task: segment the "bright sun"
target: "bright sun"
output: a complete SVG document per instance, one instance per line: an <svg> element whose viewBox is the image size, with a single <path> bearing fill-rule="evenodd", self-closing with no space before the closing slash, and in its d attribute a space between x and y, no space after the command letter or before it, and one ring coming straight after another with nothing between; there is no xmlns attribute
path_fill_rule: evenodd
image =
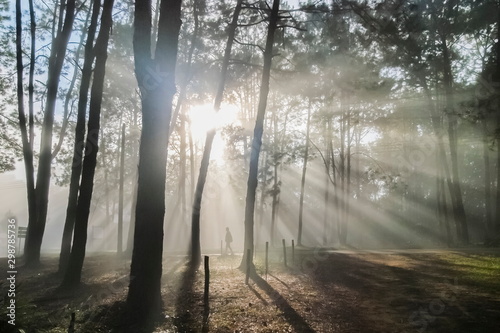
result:
<svg viewBox="0 0 500 333"><path fill-rule="evenodd" d="M215 112L212 105L206 104L192 106L187 112L191 125L191 133L195 142L202 147L205 141L206 135L209 130L214 128L218 131L213 143L211 154L211 159L219 162L223 162L224 151L225 143L219 134L219 130L228 125L238 123L238 107L232 104L222 104L219 112Z"/></svg>

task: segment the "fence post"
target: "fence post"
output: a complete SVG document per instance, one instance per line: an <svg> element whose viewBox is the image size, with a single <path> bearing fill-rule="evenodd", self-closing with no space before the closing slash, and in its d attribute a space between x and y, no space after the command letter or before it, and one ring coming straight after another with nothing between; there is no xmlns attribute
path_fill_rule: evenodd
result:
<svg viewBox="0 0 500 333"><path fill-rule="evenodd" d="M206 307L208 305L209 295L209 286L210 280L209 261L209 256L204 256L204 265L205 279L204 298L204 303Z"/></svg>
<svg viewBox="0 0 500 333"><path fill-rule="evenodd" d="M294 241L292 238L292 265L293 267L295 261L294 259L295 255L294 251L295 253L294 248Z"/></svg>
<svg viewBox="0 0 500 333"><path fill-rule="evenodd" d="M245 282L248 286L250 271L250 265L252 257L251 256L251 250L249 249L247 249L246 266L246 275Z"/></svg>
<svg viewBox="0 0 500 333"><path fill-rule="evenodd" d="M268 256L269 242L266 242L265 255L265 273L266 279L267 281L268 267Z"/></svg>
<svg viewBox="0 0 500 333"><path fill-rule="evenodd" d="M282 239L283 249L284 262L284 266L287 267L287 259L286 252L285 239Z"/></svg>

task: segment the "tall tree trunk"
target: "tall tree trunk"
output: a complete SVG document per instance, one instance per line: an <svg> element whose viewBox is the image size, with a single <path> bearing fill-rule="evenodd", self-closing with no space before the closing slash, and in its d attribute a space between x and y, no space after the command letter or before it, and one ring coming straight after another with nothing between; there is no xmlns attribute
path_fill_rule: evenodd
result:
<svg viewBox="0 0 500 333"><path fill-rule="evenodd" d="M31 148L33 150L34 132L34 74L36 58L36 30L35 11L34 7L33 0L29 0L30 24L30 35L31 41L30 56L29 79L28 87L29 107L29 140Z"/></svg>
<svg viewBox="0 0 500 333"><path fill-rule="evenodd" d="M192 215L191 253L191 260L193 265L196 266L201 262L200 225L200 218L202 197L207 175L213 141L216 133L216 129L211 129L207 134L199 173L194 196ZM237 26L238 19L242 5L242 0L238 0L228 32L228 37L219 79L218 88L214 102L214 108L215 112L219 111L222 102L226 79L232 47Z"/></svg>
<svg viewBox="0 0 500 333"><path fill-rule="evenodd" d="M83 65L80 84L76 126L70 180L68 200L66 215L63 231L62 241L59 262L59 273L62 274L65 272L71 249L73 231L76 214L76 210L80 180L82 165L85 134L86 115L88 96L92 72L92 66L94 58L93 47L94 41L100 9L100 0L94 0L92 6L92 13L84 51L84 63Z"/></svg>
<svg viewBox="0 0 500 333"><path fill-rule="evenodd" d="M42 128L40 150L35 194L36 198L36 217L29 219L25 250L26 264L29 266L38 264L40 259L40 252L46 223L48 206L48 197L51 177L52 147L52 138L55 109L60 76L74 20L75 12L75 0L68 0L66 7L66 12L63 26L61 32L58 33L51 51L48 70L46 107L45 111Z"/></svg>
<svg viewBox="0 0 500 333"><path fill-rule="evenodd" d="M277 217L280 192L280 183L278 179L278 166L282 156L277 156L282 153L279 151L278 142L278 125L277 108L274 109L273 122L274 141L273 150L273 179L272 200L271 223L270 238L271 246L275 246L275 233Z"/></svg>
<svg viewBox="0 0 500 333"><path fill-rule="evenodd" d="M179 174L178 195L180 200L179 211L180 226L184 231L186 219L186 179L187 171L186 173L187 156L186 127L185 107L181 106L182 107L180 119L180 123L179 134L180 138L179 161L180 162L179 169ZM178 100L178 104L182 103ZM171 124L171 129L173 125L175 124Z"/></svg>
<svg viewBox="0 0 500 333"><path fill-rule="evenodd" d="M345 203L346 163L346 115L342 113L340 121L340 157L339 166L340 188L340 194L337 195L339 205L339 209L338 232L338 237L340 245L345 245L344 238L345 208L346 210ZM343 111L345 106L344 97L343 95L341 98L341 110Z"/></svg>
<svg viewBox="0 0 500 333"><path fill-rule="evenodd" d="M330 174L329 176L331 162L330 149L331 140L330 123L331 119L327 119L325 125L324 129L325 139L325 151L324 155L325 171L325 180L324 203L323 230L323 247L328 243L328 225L330 205L330 187L329 189L330 181Z"/></svg>
<svg viewBox="0 0 500 333"><path fill-rule="evenodd" d="M448 129L451 163L451 171L453 187L453 194L455 197L454 217L460 227L459 238L461 243L468 244L469 240L469 237L467 224L460 183L458 167L458 159L457 134L456 130L457 126L457 115L455 114L453 102L453 79L451 65L451 61L446 41L443 36L441 39L443 55L443 63L444 67L443 76L445 88L446 102L446 110L448 117Z"/></svg>
<svg viewBox="0 0 500 333"><path fill-rule="evenodd" d="M333 184L334 207L335 215L334 213L335 220L333 224L332 230L335 230L335 226L337 231L332 234L332 241L334 240L333 236L337 235L337 239L340 241L339 235L340 221L340 216L341 208L339 200L338 177L339 171L336 164L334 151L333 148L333 142L330 140L328 144L329 145L330 153ZM333 130L332 125L330 120L330 132Z"/></svg>
<svg viewBox="0 0 500 333"><path fill-rule="evenodd" d="M102 127L101 126L102 145L103 148L100 153L101 159L101 163L103 171L104 177L104 189L105 211L105 217L106 215L105 224L109 225L114 222L114 208L113 203L110 202L109 178L108 166L113 167L113 165L108 163L106 148L107 144L106 138L104 135ZM113 158L110 159L113 160Z"/></svg>
<svg viewBox="0 0 500 333"><path fill-rule="evenodd" d="M124 202L123 204L124 198L124 172L125 150L125 124L123 124L121 133L120 166L119 192L119 199L118 216L117 249L117 254L121 255L123 251L123 216Z"/></svg>
<svg viewBox="0 0 500 333"><path fill-rule="evenodd" d="M61 127L58 141L52 153L52 160L56 157L63 145L69 123L70 117L70 103L72 99L73 95L73 91L78 78L78 72L80 68L79 64L80 60L81 49L85 43L85 39L87 35L87 31L88 25L92 15L90 14L94 11L89 10L92 8L92 3L91 5L85 19L85 22L82 28L81 33L79 44L75 53L74 63L75 63L73 70L72 78L64 98L63 115L63 119Z"/></svg>
<svg viewBox="0 0 500 333"><path fill-rule="evenodd" d="M136 79L141 90L142 118L142 127L139 151L138 186L133 252L131 265L129 290L127 298L127 307L128 319L135 323L127 329L131 332L138 332L137 326L142 327L156 318L161 310L161 286L163 239L163 230L165 206L166 156L173 97L176 91L175 84L175 70L177 58L178 39L181 22L181 0L161 0L159 26L154 60L151 53L151 2L147 0L136 0L135 5L133 42Z"/></svg>
<svg viewBox="0 0 500 333"><path fill-rule="evenodd" d="M25 171L28 206L29 218L29 224L34 225L33 221L36 215L35 189L34 180L33 152L32 145L32 141L30 141L31 131L31 125L30 128L30 134L28 134L24 104L23 75L23 68L24 70L22 55L22 19L21 0L16 0L16 49L17 83L18 118L21 134Z"/></svg>
<svg viewBox="0 0 500 333"><path fill-rule="evenodd" d="M246 270L247 264L247 249L253 254L254 249L254 219L255 197L258 180L258 171L259 157L262 144L262 138L264 126L264 121L267 104L267 99L269 91L270 73L272 63L274 38L275 33L279 16L279 8L280 0L274 0L269 20L268 30L266 44L264 51L264 61L257 114L251 150L249 172L247 187L244 227L245 225L244 252L243 257L239 268ZM250 269L254 270L252 257L250 260Z"/></svg>
<svg viewBox="0 0 500 333"><path fill-rule="evenodd" d="M138 110L134 105L133 120L133 126L131 130L131 161L130 165L132 165L133 169L131 178L133 186L132 199L130 210L130 220L128 233L127 240L127 245L125 253L125 258L131 258L133 249L133 244L135 224L135 211L137 200L137 170L136 172L138 158L137 149L138 138L136 134L138 130Z"/></svg>
<svg viewBox="0 0 500 333"><path fill-rule="evenodd" d="M68 264L62 284L65 287L73 287L79 284L81 280L81 273L85 256L88 221L89 214L94 182L94 177L97 160L98 145L100 126L100 119L101 107L104 85L105 68L107 57L107 49L112 23L112 12L114 0L105 0L103 6L100 31L96 40L96 44L94 49L96 60L93 83L92 83L89 114L85 152L82 169L82 175L76 212L73 243Z"/></svg>
<svg viewBox="0 0 500 333"><path fill-rule="evenodd" d="M303 219L303 209L304 203L305 187L307 167L308 160L309 146L310 129L311 107L311 102L309 98L309 103L308 107L306 129L305 148L303 162L301 182L301 188L299 204L299 215L298 228L297 245L302 247L302 241Z"/></svg>
<svg viewBox="0 0 500 333"><path fill-rule="evenodd" d="M352 153L351 155L352 139L352 131L351 118L352 116L350 110L348 115L347 130L347 136L348 140L347 153L347 164L346 187L346 194L345 203L346 207L345 212L345 216L344 239L344 243L347 244L347 240L348 230L350 218L350 209L351 187L351 173L352 175L351 161Z"/></svg>
<svg viewBox="0 0 500 333"><path fill-rule="evenodd" d="M453 183L451 179L451 174L449 168L443 137L443 133L444 131L442 123L442 117L438 114L437 107L434 102L425 77L420 74L419 79L425 93L428 107L431 118L431 123L436 136L438 149L438 155L439 160L437 162L441 164L443 172L440 177L443 177L443 185L446 184L450 193L450 199L453 211L455 211L456 203L453 188ZM447 213L446 196L443 192L443 201L444 205L443 212ZM454 220L458 235L461 226L455 218ZM447 214L444 222L448 221ZM451 235L449 239L451 241Z"/></svg>
<svg viewBox="0 0 500 333"><path fill-rule="evenodd" d="M445 179L443 175L444 169L440 162L440 158L436 157L437 167L438 172L436 177L437 183L438 209L440 222L443 224L445 231L446 243L448 247L451 247L453 243L453 240L451 232L450 223L448 217L448 208L446 196ZM439 150L435 152L439 155Z"/></svg>

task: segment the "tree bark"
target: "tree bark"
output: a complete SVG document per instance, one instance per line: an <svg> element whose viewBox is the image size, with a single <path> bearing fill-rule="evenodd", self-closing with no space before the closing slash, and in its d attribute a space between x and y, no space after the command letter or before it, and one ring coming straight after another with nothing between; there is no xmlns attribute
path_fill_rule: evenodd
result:
<svg viewBox="0 0 500 333"><path fill-rule="evenodd" d="M303 162L301 182L301 188L299 204L299 215L298 228L297 245L302 247L302 241L303 219L303 209L304 203L305 187L307 167L309 150L310 125L311 111L311 102L309 98L306 128L305 149Z"/></svg>
<svg viewBox="0 0 500 333"><path fill-rule="evenodd" d="M117 254L121 255L123 251L123 216L124 202L123 204L124 198L124 172L125 150L125 124L122 125L121 138L120 161L120 168L119 191L119 200L118 215L117 250Z"/></svg>
<svg viewBox="0 0 500 333"><path fill-rule="evenodd" d="M216 132L216 129L211 129L207 134L195 192L192 213L191 261L194 266L198 266L201 261L200 226L200 218L202 197L208 171L211 151ZM214 111L218 113L222 102L230 56L236 30L238 18L242 7L242 0L238 0L228 32L228 37L219 79L218 88L214 102Z"/></svg>
<svg viewBox="0 0 500 333"><path fill-rule="evenodd" d="M96 60L94 72L94 76L91 91L90 106L85 151L85 155L82 168L82 174L75 220L73 244L64 278L62 282L62 286L67 287L73 287L79 284L81 280L81 275L85 253L87 237L87 229L94 182L94 177L97 160L98 145L100 125L100 117L102 100L104 85L105 67L107 58L107 49L112 23L112 12L114 0L105 0L103 6L100 31L96 40L96 44L94 49Z"/></svg>
<svg viewBox="0 0 500 333"><path fill-rule="evenodd" d="M274 143L273 160L273 181L272 198L272 202L270 239L271 246L275 246L275 233L278 209L280 190L280 183L278 179L278 167L280 158L278 154L282 153L278 151L278 123L277 110L275 107L274 111L273 120Z"/></svg>
<svg viewBox="0 0 500 333"><path fill-rule="evenodd" d="M69 190L68 201L62 239L59 263L59 273L64 275L71 250L73 230L76 216L76 211L82 166L85 135L86 113L89 90L92 73L92 66L94 58L93 47L94 41L100 9L100 0L94 0L92 6L92 13L90 23L87 34L87 39L84 51L84 62L82 70L79 92L79 96L75 134Z"/></svg>
<svg viewBox="0 0 500 333"><path fill-rule="evenodd" d="M34 7L33 0L29 0L30 22L30 33L31 43L30 56L29 79L28 87L29 105L29 140L31 147L33 150L34 132L34 75L36 56L36 28L35 11Z"/></svg>
<svg viewBox="0 0 500 333"><path fill-rule="evenodd" d="M325 147L324 159L325 169L325 180L324 203L323 230L323 247L328 243L328 223L329 217L330 191L329 187L330 183L330 174L329 176L331 162L330 149L331 140L330 123L330 117L326 121L324 129L325 139L326 144Z"/></svg>
<svg viewBox="0 0 500 333"><path fill-rule="evenodd" d="M32 141L30 140L31 132L31 124L30 127L30 134L28 134L24 104L23 74L22 43L22 21L21 0L16 0L16 52L17 86L18 116L21 134L25 171L29 218L29 224L34 225L33 221L36 215L36 210L34 176L33 156ZM33 116L30 113L30 118Z"/></svg>
<svg viewBox="0 0 500 333"><path fill-rule="evenodd" d="M142 115L142 128L139 152L138 185L133 253L131 265L129 290L127 298L127 308L128 318L132 323L128 330L135 333L139 330L136 326L143 327L159 316L161 309L161 286L163 239L163 229L165 206L166 157L168 137L172 107L172 100L175 93L175 71L179 31L181 24L181 0L161 0L160 15L158 26L158 36L154 60L151 53L151 0L137 0L135 4L133 41L136 78L141 91Z"/></svg>
<svg viewBox="0 0 500 333"><path fill-rule="evenodd" d="M127 245L125 255L127 258L131 258L133 250L133 244L135 224L135 211L137 200L137 186L138 188L137 179L137 175L136 168L138 159L137 152L137 145L138 137L135 135L138 128L137 120L138 116L138 110L134 107L133 127L131 131L132 137L132 151L131 158L133 162L130 164L133 166L134 170L132 174L133 191L132 196L132 201L130 209L130 220L127 241Z"/></svg>
<svg viewBox="0 0 500 333"><path fill-rule="evenodd" d="M42 128L40 150L35 194L36 208L35 218L29 219L25 250L26 265L30 266L39 264L41 247L46 224L48 204L48 197L51 177L52 147L52 139L54 116L60 77L69 39L72 31L75 13L75 0L67 0L64 23L62 29L55 39L49 60L46 106Z"/></svg>
<svg viewBox="0 0 500 333"><path fill-rule="evenodd" d="M264 52L264 63L263 67L256 121L251 149L249 172L247 184L247 188L245 212L245 227L244 254L239 268L246 271L247 252L248 248L253 255L254 249L254 219L255 197L258 180L258 171L259 157L262 144L262 139L264 124L264 118L267 105L267 99L269 91L270 73L272 62L273 54L274 35L276 30L279 17L279 0L274 0L270 16L266 44ZM254 271L253 261L251 257L249 267Z"/></svg>
<svg viewBox="0 0 500 333"><path fill-rule="evenodd" d="M458 159L457 134L456 130L457 124L457 115L455 114L453 102L453 79L451 65L451 61L446 41L443 36L441 39L444 64L443 78L445 87L446 103L446 110L448 117L448 130L451 164L451 170L453 189L453 195L455 196L454 217L457 223L460 227L458 235L461 243L468 244L469 240L469 236L467 224L460 183L458 167Z"/></svg>

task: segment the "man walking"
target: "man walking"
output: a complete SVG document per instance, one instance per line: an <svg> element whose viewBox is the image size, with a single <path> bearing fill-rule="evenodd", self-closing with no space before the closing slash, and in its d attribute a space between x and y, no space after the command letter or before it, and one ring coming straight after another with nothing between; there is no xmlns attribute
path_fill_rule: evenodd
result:
<svg viewBox="0 0 500 333"><path fill-rule="evenodd" d="M231 233L228 227L226 227L226 233L225 237L226 247L225 253L228 254L228 248L231 252L231 255L234 255L234 253L231 247L231 243L233 240Z"/></svg>

